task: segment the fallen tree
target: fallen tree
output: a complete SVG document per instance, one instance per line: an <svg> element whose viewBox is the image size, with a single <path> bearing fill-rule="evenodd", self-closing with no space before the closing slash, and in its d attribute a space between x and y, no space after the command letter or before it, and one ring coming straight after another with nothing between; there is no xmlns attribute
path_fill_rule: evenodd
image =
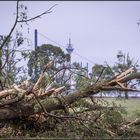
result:
<svg viewBox="0 0 140 140"><path fill-rule="evenodd" d="M101 91L109 91L113 90L126 91L138 91L135 89L127 88L122 84L127 81L135 79L140 79L140 73L133 73L133 67L130 68L124 72L116 76L115 76L109 80L101 81L94 83L96 84L91 84L83 90L76 91L67 95L63 96L62 97L61 93L64 92L64 87L54 88L49 87L50 84L48 84L46 90L42 91L40 91L39 84L40 86L42 82L46 71L48 67L52 66L52 62L49 62L44 69L38 80L33 86L28 89L24 89L22 85L15 85L10 89L6 89L2 91L0 91L0 100L1 98L0 107L0 121L5 121L11 119L25 117L27 117L31 115L38 114L44 112L46 115L58 118L70 118L75 116L56 116L50 113L52 111L56 110L65 109L66 104L68 106L73 103L81 99L82 98L88 97L92 95L94 95L100 92ZM65 66L63 69L67 69Z"/></svg>
<svg viewBox="0 0 140 140"><path fill-rule="evenodd" d="M55 129L56 123L63 125L65 128L65 123L62 122L67 122L69 132L71 129L71 120L73 120L75 125L74 128L80 124L92 135L88 135L90 136L96 136L102 132L112 137L115 137L119 135L120 131L126 131L130 132L128 130L132 125L132 128L135 124L139 124L139 118L134 121L126 123L126 121L124 124L119 113L117 106L110 107L106 106L103 106L104 103L99 104L92 95L95 95L102 91L111 91L115 90L124 91L139 91L136 89L126 87L122 84L130 80L136 79L140 79L140 72L136 73L133 72L133 67L132 67L125 71L113 77L109 80L99 80L94 83L92 82L86 87L80 90L75 91L66 95L64 86L62 87L56 88L52 86L52 81L53 77L55 77L57 73L64 69L68 69L70 68L65 66L49 77L49 81L44 89L41 85L44 79L46 70L51 67L53 63L51 60L45 67L36 83L34 84L23 82L17 85L15 84L11 86L11 88L0 91L0 123L6 123L10 121L14 122L16 120L24 120L23 123L29 123L33 122L41 124L41 126L47 122L47 127ZM53 118L55 120L53 124L48 125L49 118ZM91 103L90 103L84 99L89 98L91 99ZM85 137L80 134L80 138ZM84 135L87 133L84 129ZM79 106L81 110L77 110ZM92 128L88 127L92 124ZM110 113L111 110L111 115L109 115ZM19 124L17 122L15 124ZM63 132L66 130L62 130ZM74 131L74 129L71 130ZM85 136L87 138L88 136Z"/></svg>

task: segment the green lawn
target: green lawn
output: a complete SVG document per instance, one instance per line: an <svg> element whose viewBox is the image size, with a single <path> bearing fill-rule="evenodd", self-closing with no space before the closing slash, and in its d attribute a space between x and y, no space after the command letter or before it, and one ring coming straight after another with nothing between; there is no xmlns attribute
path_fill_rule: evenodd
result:
<svg viewBox="0 0 140 140"><path fill-rule="evenodd" d="M114 102L118 105L120 105L125 108L126 108L127 113L126 117L130 119L132 119L138 116L139 115L140 117L140 98L131 98L127 100L126 99L122 99L110 98L103 98L106 100L110 103Z"/></svg>

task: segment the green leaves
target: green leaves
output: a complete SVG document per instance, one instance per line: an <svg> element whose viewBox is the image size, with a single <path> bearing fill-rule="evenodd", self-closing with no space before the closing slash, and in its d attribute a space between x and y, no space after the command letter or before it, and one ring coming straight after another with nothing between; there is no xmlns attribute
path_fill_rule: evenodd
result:
<svg viewBox="0 0 140 140"><path fill-rule="evenodd" d="M28 63L28 72L31 77L34 80L32 81L36 81L37 80L39 75L43 69L46 64L50 61L53 60L54 64L51 69L48 69L47 73L49 74L53 74L59 67L60 66L65 62L68 61L70 61L70 56L64 53L60 47L54 46L50 44L44 44L36 48L36 50L31 52Z"/></svg>

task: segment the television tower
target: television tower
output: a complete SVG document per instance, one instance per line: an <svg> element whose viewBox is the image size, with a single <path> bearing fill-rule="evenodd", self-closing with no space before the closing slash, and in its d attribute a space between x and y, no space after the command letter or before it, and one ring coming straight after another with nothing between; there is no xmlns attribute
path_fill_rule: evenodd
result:
<svg viewBox="0 0 140 140"><path fill-rule="evenodd" d="M72 46L71 42L71 38L69 38L69 44L68 42L66 50L69 55L70 55L70 60L68 64L67 62L67 67L68 65L71 69L71 55L74 49ZM72 86L71 85L71 81L70 72L68 72L68 79L70 77L69 81L70 87L70 91Z"/></svg>

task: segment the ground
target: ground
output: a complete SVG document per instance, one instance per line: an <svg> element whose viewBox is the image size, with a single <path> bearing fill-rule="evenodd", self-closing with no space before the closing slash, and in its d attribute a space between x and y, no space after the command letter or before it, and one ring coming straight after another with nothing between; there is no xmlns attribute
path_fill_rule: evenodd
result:
<svg viewBox="0 0 140 140"><path fill-rule="evenodd" d="M134 98L124 99L110 98L104 98L104 100L108 101L110 103L114 102L118 105L120 105L125 108L126 108L127 114L124 114L127 116L124 116L128 119L133 119L137 116L139 115L140 117L140 98Z"/></svg>

